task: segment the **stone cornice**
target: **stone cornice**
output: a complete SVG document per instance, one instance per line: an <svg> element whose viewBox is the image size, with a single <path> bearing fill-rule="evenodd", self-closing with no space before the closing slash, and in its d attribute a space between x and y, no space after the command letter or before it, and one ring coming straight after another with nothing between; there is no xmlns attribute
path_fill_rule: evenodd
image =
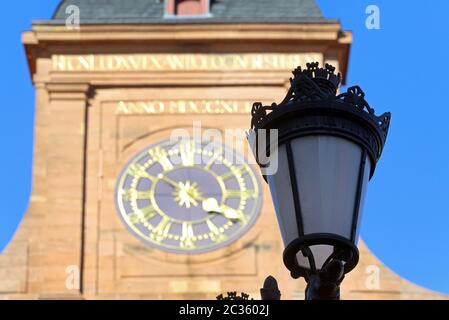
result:
<svg viewBox="0 0 449 320"><path fill-rule="evenodd" d="M339 23L328 23L268 24L196 24L154 25L82 25L80 30L72 30L60 25L33 25L32 30L22 34L22 41L25 47L30 73L34 82L47 76L41 74L39 66L47 62L38 63L39 59L50 59L53 54L69 54L94 53L100 51L108 52L107 47L111 46L111 51L117 52L117 48L131 52L141 52L146 50L147 46L151 45L151 52L172 52L176 50L196 52L202 51L219 53L224 52L258 52L262 53L279 52L327 52L338 60L344 83L352 36L351 32L343 32Z"/></svg>
<svg viewBox="0 0 449 320"><path fill-rule="evenodd" d="M250 40L301 40L340 41L347 43L351 41L350 33L342 32L340 23L314 23L290 24L199 24L151 25L83 25L80 30L73 30L60 25L34 25L31 31L36 39L33 40L26 35L26 40L36 41L118 41L141 40L239 40L245 39Z"/></svg>

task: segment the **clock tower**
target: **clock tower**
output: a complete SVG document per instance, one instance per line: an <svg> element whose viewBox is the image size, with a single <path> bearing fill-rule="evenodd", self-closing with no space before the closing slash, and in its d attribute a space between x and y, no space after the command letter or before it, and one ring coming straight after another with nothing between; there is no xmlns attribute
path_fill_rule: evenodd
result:
<svg viewBox="0 0 449 320"><path fill-rule="evenodd" d="M333 64L346 78L352 33L343 31L338 21L324 18L314 0L282 0L270 1L224 0L220 1L192 0L127 0L103 1L63 0L57 8L51 20L33 22L32 29L22 35L31 76L36 92L36 109L32 196L28 210L14 238L0 258L0 299L213 299L222 292L243 291L257 299L265 278L270 274L278 279L284 299L304 299L304 281L292 280L282 261L283 247L267 185L260 182L260 174L252 165L243 134L223 143L213 142L207 132L224 137L230 132L241 132L250 127L250 111L253 101L268 103L282 100L288 87L291 69L313 61ZM361 244L361 262L345 281L342 290L342 299L362 299L435 298L439 296L412 285L390 272ZM173 133L181 130L189 136L187 140L173 141ZM226 154L239 162L228 161ZM201 134L194 136L199 126Z"/></svg>

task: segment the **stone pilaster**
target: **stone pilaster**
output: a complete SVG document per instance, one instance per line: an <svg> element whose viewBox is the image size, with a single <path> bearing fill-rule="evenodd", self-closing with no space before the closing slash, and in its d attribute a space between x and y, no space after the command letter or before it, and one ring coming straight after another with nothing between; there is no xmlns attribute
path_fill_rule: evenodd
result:
<svg viewBox="0 0 449 320"><path fill-rule="evenodd" d="M34 155L33 188L29 209L16 236L0 259L0 275L4 275L0 284L0 298L18 298L25 297L45 299L62 298L79 298L82 294L82 269L83 231L85 165L87 95L89 87L87 84L38 84L36 86L36 109Z"/></svg>

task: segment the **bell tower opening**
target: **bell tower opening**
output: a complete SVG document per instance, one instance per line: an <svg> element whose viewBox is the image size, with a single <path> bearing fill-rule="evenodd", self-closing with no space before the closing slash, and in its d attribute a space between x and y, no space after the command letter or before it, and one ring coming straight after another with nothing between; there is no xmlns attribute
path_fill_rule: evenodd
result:
<svg viewBox="0 0 449 320"><path fill-rule="evenodd" d="M195 17L204 16L206 17L210 15L210 10L209 6L210 0L166 0L165 11L165 17Z"/></svg>

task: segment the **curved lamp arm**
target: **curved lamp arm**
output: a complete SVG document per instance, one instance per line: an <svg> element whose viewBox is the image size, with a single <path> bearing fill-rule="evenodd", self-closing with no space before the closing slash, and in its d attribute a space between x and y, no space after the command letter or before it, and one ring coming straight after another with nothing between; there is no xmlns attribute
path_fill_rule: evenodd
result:
<svg viewBox="0 0 449 320"><path fill-rule="evenodd" d="M340 285L344 278L344 265L342 261L338 260L334 260L326 265L319 273L311 275L308 281L305 294L305 300L340 300Z"/></svg>
<svg viewBox="0 0 449 320"><path fill-rule="evenodd" d="M338 260L334 260L330 262L318 273L311 275L308 279L305 295L305 300L340 300L340 285L344 278L344 265L342 261ZM281 293L278 287L278 283L274 277L268 276L265 280L263 287L260 290L262 300L281 300Z"/></svg>

